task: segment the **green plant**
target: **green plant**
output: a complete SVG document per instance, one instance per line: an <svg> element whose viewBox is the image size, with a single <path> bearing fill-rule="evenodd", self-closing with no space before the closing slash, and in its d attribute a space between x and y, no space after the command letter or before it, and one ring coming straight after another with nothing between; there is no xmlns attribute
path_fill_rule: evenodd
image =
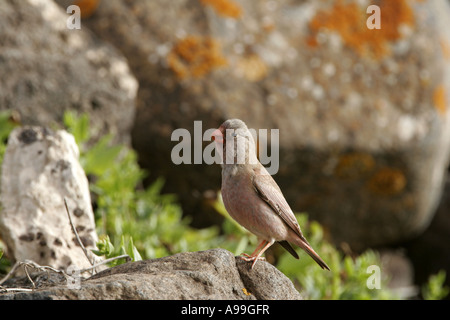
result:
<svg viewBox="0 0 450 320"><path fill-rule="evenodd" d="M107 136L100 139L94 146L87 149L86 145L90 137L88 119L84 116L78 116L72 113L67 113L64 117L66 127L74 136L81 150L80 161L87 175L91 177L90 188L96 199L95 215L99 233L102 239L98 244L97 254L106 255L111 252L120 253L122 249L127 248L126 252L131 255L141 257L145 259L156 258L184 251L194 251L208 249L219 239L219 230L216 226L200 230L189 227L190 219L183 216L182 211L174 196L160 194L165 180L159 179L147 188L142 188L142 181L147 174L138 166L136 153L128 147L121 145L111 145L111 137ZM124 237L129 239L130 246L124 245ZM117 251L112 248L122 248Z"/></svg>
<svg viewBox="0 0 450 320"><path fill-rule="evenodd" d="M5 257L3 256L4 252L3 248L3 244L0 239L0 275L3 274L7 273L8 270L11 264L9 260ZM0 278L1 280L1 276Z"/></svg>
<svg viewBox="0 0 450 320"><path fill-rule="evenodd" d="M446 273L443 269L436 274L429 277L429 281L422 287L422 295L425 300L440 300L446 298L450 292L450 288L444 285L446 277Z"/></svg>
<svg viewBox="0 0 450 320"><path fill-rule="evenodd" d="M3 160L3 156L6 149L6 141L8 137L11 132L16 126L17 125L10 121L11 116L11 112L9 111L0 111L0 164L1 164ZM0 169L1 171L1 167L0 165Z"/></svg>
<svg viewBox="0 0 450 320"><path fill-rule="evenodd" d="M1 271L3 271L2 268L3 270L2 264L3 266L2 261L3 251L1 248L0 250L0 274L2 273ZM0 244L1 246L1 242Z"/></svg>
<svg viewBox="0 0 450 320"><path fill-rule="evenodd" d="M287 254L283 254L279 261L278 268L294 281L308 299L325 299L342 300L355 299L359 300L364 299L399 299L396 295L387 288L387 278L380 272L381 261L378 253L372 250L368 250L356 257L352 257L344 254L328 242L323 239L323 230L319 223L312 221L308 221L307 214L297 214L297 219L302 227L303 232L313 247L331 267L331 272L325 272L316 266L314 261L298 250L300 257L300 261L294 263L289 258ZM372 275L371 268L374 268L379 273L374 275L380 277L376 279L379 282L378 287L374 288L368 283Z"/></svg>
<svg viewBox="0 0 450 320"><path fill-rule="evenodd" d="M105 235L102 235L97 243L97 250L92 250L95 255L101 256L105 256L106 259L112 258L116 258L121 256L126 255L133 261L138 261L143 259L135 246L131 237L126 241L125 236L121 236L120 247L116 248L111 242L109 236ZM128 260L125 258L120 259L114 259L110 264L110 266L114 266L122 263Z"/></svg>
<svg viewBox="0 0 450 320"><path fill-rule="evenodd" d="M89 125L90 123L88 114L77 115L77 113L70 111L66 111L63 116L63 122L70 132L74 137L77 144L80 148L85 148L85 143L89 140L91 132L89 130Z"/></svg>
<svg viewBox="0 0 450 320"><path fill-rule="evenodd" d="M3 158L6 148L6 142L8 137L12 131L17 125L11 121L11 111L0 111L0 176L1 178L1 173ZM3 258L2 260L3 252L3 244L0 238L0 273L5 273L10 266L10 260ZM2 209L0 203L0 212Z"/></svg>

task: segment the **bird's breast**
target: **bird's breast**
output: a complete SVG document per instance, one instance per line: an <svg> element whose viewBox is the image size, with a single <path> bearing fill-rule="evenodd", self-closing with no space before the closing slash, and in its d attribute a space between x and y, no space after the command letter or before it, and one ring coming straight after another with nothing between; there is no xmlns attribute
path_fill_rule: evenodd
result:
<svg viewBox="0 0 450 320"><path fill-rule="evenodd" d="M235 176L223 177L222 186L222 196L225 207L232 218L248 230L261 238L279 240L284 238L287 233L286 225L282 221L280 217L275 213L265 201L261 199L255 190L250 175L240 174Z"/></svg>

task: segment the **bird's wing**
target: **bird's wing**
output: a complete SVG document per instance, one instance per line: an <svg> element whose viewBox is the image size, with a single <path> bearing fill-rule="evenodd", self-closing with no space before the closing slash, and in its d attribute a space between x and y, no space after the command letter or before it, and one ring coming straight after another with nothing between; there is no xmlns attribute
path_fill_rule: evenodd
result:
<svg viewBox="0 0 450 320"><path fill-rule="evenodd" d="M291 209L284 197L279 187L271 176L264 167L260 166L262 167L254 169L255 174L253 178L253 185L255 189L258 194L282 219L299 237L307 243L307 242L302 233L299 225L296 219L294 214Z"/></svg>
<svg viewBox="0 0 450 320"><path fill-rule="evenodd" d="M255 174L253 177L253 183L255 190L258 194L281 218L300 238L300 239L294 243L302 248L324 269L331 270L328 266L313 249L303 235L294 214L285 199L279 187L265 168L262 165L254 170ZM289 243L281 243L290 253L293 248L287 248L285 245Z"/></svg>

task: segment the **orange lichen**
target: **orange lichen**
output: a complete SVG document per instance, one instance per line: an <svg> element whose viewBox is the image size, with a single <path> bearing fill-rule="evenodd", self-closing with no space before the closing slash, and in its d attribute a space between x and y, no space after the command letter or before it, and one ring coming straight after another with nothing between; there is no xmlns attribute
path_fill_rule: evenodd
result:
<svg viewBox="0 0 450 320"><path fill-rule="evenodd" d="M220 45L217 41L209 37L199 36L188 36L176 43L167 58L168 65L180 79L191 77L199 78L209 73L216 68L221 67L227 64L227 60L222 56Z"/></svg>
<svg viewBox="0 0 450 320"><path fill-rule="evenodd" d="M399 169L386 167L379 170L372 176L368 182L368 187L371 192L378 195L389 196L396 195L400 193L404 190L406 186L407 180L404 173Z"/></svg>
<svg viewBox="0 0 450 320"><path fill-rule="evenodd" d="M272 22L267 22L269 23L263 23L262 28L266 33L270 33L276 29L276 25Z"/></svg>
<svg viewBox="0 0 450 320"><path fill-rule="evenodd" d="M236 71L246 79L252 82L260 81L266 77L268 72L268 68L266 63L256 54L251 54L243 57L238 61Z"/></svg>
<svg viewBox="0 0 450 320"><path fill-rule="evenodd" d="M313 48L318 47L319 44L315 35L311 35L306 38L306 43L309 47Z"/></svg>
<svg viewBox="0 0 450 320"><path fill-rule="evenodd" d="M434 90L433 97L433 104L440 114L445 114L447 107L446 91L444 85L440 85Z"/></svg>
<svg viewBox="0 0 450 320"><path fill-rule="evenodd" d="M237 18L241 17L242 13L242 9L239 4L231 0L200 0L203 5L207 5L210 6L220 15L237 19Z"/></svg>
<svg viewBox="0 0 450 320"><path fill-rule="evenodd" d="M376 3L379 5L381 13L381 29L369 29L366 24L367 20L370 16L366 13L366 8L362 8L354 1L337 0L330 10L322 10L317 13L310 22L309 26L312 34L306 40L307 44L313 47L317 46L317 42L314 39L319 31L326 30L337 32L341 37L345 45L351 48L361 55L370 55L376 58L381 58L389 53L389 42L401 39L400 26L405 25L410 26L414 26L414 15L409 3L405 0L380 0Z"/></svg>
<svg viewBox="0 0 450 320"><path fill-rule="evenodd" d="M253 295L245 288L242 289L242 290L245 295L248 296Z"/></svg>
<svg viewBox="0 0 450 320"><path fill-rule="evenodd" d="M375 165L375 160L370 154L355 152L340 156L339 160L334 172L339 178L352 179L357 179L363 177L373 169Z"/></svg>
<svg viewBox="0 0 450 320"><path fill-rule="evenodd" d="M95 12L99 5L100 1L101 0L76 0L74 4L80 7L81 14L81 18L89 18Z"/></svg>

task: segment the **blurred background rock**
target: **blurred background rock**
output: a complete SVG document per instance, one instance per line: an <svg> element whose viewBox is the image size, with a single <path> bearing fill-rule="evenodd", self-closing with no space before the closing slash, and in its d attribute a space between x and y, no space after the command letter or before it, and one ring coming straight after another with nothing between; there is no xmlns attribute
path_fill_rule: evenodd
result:
<svg viewBox="0 0 450 320"><path fill-rule="evenodd" d="M52 1L37 0L35 1L4 1L0 7L0 69L2 75L0 81L0 109L11 109L16 110L23 123L34 125L49 125L62 122L64 110L75 110L89 113L95 125L94 131L98 137L110 132L120 138L122 142L130 142L130 131L134 120L135 102L138 84L129 69L127 61L120 52L111 45L100 41L88 31L69 30L66 23L69 15Z"/></svg>
<svg viewBox="0 0 450 320"><path fill-rule="evenodd" d="M203 130L216 127L229 118L241 118L253 129L280 129L280 171L274 176L294 210L306 212L325 227L328 238L338 245L344 243L357 252L368 248L403 247L413 262L416 279L421 280L434 268L450 270L448 242L449 227L445 190L450 142L450 13L449 2L441 0L316 1L308 0L178 0L169 2L162 0L81 0L77 1L55 0L62 8L57 8L52 0L30 0L26 1L6 1L0 9L0 109L16 109L24 123L43 124L60 121L64 110L71 109L89 113L99 132L117 132L138 151L141 166L150 171L149 182L161 176L166 179L165 191L177 194L186 215L193 216L193 226L202 227L217 223L221 218L211 205L220 186L220 167L204 165L173 165L169 154L176 143L170 139L174 129L187 128L193 136L193 121L203 120ZM82 30L67 30L65 10L69 4L79 5L83 13ZM381 8L381 29L369 30L365 24L370 15L365 11L373 3Z"/></svg>

